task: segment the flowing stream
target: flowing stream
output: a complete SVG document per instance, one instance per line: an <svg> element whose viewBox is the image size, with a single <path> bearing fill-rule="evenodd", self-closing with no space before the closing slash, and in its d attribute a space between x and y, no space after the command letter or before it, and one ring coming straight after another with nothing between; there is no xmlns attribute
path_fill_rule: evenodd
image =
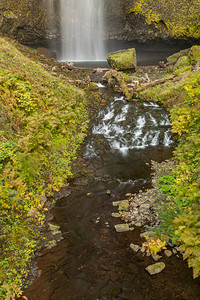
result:
<svg viewBox="0 0 200 300"><path fill-rule="evenodd" d="M24 292L29 300L120 300L124 299L135 300L168 300L183 299L194 300L199 299L198 295L199 289L198 282L192 279L192 272L178 254L168 258L163 256L162 260L167 264L164 271L157 275L151 276L145 271L146 267L154 262L152 258L143 256L141 252L135 253L130 247L130 243L142 244L139 226L132 231L117 234L113 226L123 221L111 217L111 213L118 210L111 205L113 201L124 199L125 193L141 193L141 191L151 187L151 159L160 162L171 157L173 148L173 143L168 115L165 109L156 104L139 101L126 102L119 94L111 93L109 103L100 109L96 117L90 134L87 138L83 150L83 157L86 170L92 174L90 180L84 175L74 179L69 186L63 189L58 195L56 204L52 211L54 217L53 221L60 226L64 239L51 249L43 249L37 256L35 260L39 269L39 275ZM101 92L109 93L106 89L99 84ZM106 194L107 189L111 191L111 195Z"/></svg>
<svg viewBox="0 0 200 300"><path fill-rule="evenodd" d="M88 61L105 60L106 55L105 53L103 39L104 18L103 16L104 0L61 0L61 21L62 43L62 51L61 60L76 61Z"/></svg>

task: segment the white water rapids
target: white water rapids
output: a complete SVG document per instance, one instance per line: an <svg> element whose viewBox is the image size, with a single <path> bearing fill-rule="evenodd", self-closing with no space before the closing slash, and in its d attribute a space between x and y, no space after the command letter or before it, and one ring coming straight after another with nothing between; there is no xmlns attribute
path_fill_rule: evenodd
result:
<svg viewBox="0 0 200 300"><path fill-rule="evenodd" d="M104 49L103 36L104 18L103 16L104 0L61 0L61 23L62 45L62 51L61 60L76 61L82 61L105 60L105 53Z"/></svg>
<svg viewBox="0 0 200 300"><path fill-rule="evenodd" d="M170 128L170 122L166 110L153 102L146 103L144 102L137 105L133 102L127 103L123 98L115 97L114 101L112 102L106 107L99 112L96 123L93 127L92 133L94 138L87 144L84 156L86 157L97 156L97 152L95 148L95 138L102 135L112 151L118 150L124 155L128 154L128 151L132 149L144 149L149 146L156 146L161 145L168 147L174 142L171 138L172 134Z"/></svg>

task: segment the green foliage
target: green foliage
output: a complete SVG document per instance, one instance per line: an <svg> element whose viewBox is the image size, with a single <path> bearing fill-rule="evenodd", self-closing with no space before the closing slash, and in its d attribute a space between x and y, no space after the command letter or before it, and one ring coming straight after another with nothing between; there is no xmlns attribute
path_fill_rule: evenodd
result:
<svg viewBox="0 0 200 300"><path fill-rule="evenodd" d="M73 160L76 156L77 150L86 135L88 116L86 100L84 92L52 76L42 68L40 64L30 60L15 48L12 44L1 38L0 43L0 106L1 110L0 123L0 243L0 299L7 299L14 294L19 295L22 287L23 279L27 276L30 259L36 249L42 242L39 231L38 225L43 223L44 218L43 209L38 195L49 195L64 185L68 178L72 176L71 165ZM28 217L27 213L32 209L37 211L36 217Z"/></svg>
<svg viewBox="0 0 200 300"><path fill-rule="evenodd" d="M178 139L179 143L174 152L174 159L177 165L170 176L162 176L158 181L160 190L166 194L165 204L159 214L163 221L162 226L164 231L170 236L173 241L181 243L180 250L184 251L184 258L188 260L189 266L193 268L195 278L200 275L200 245L199 241L200 227L200 212L199 208L200 204L200 116L200 71L191 68L189 72L178 74L176 72L182 69L182 62L188 64L188 59L184 56L187 54L191 64L195 64L191 57L199 57L200 49L196 46L186 52L182 52L184 58L182 61L179 54L174 56L176 61L178 57L180 64L175 72L177 76L175 81L168 82L146 90L138 95L146 100L152 100L161 101L169 109L172 126L172 132L178 135Z"/></svg>
<svg viewBox="0 0 200 300"><path fill-rule="evenodd" d="M141 245L146 248L147 255L148 254L156 254L162 250L162 249L166 249L165 244L166 246L166 242L162 235L159 238L159 236L155 234L156 235L150 236L146 236L146 242L145 242Z"/></svg>
<svg viewBox="0 0 200 300"><path fill-rule="evenodd" d="M181 242L181 247L180 245L179 250L184 252L183 257L184 259L188 259L188 266L193 268L194 279L195 278L199 276L200 276L200 258L199 260L200 254L200 214L193 211L191 214L183 214L178 217L174 221L175 234L179 237L179 242ZM199 211L200 207L198 206L197 206L195 211Z"/></svg>
<svg viewBox="0 0 200 300"><path fill-rule="evenodd" d="M160 190L164 193L166 193L170 195L174 193L173 188L174 181L174 177L173 176L165 175L161 177L160 177L158 181L159 187Z"/></svg>

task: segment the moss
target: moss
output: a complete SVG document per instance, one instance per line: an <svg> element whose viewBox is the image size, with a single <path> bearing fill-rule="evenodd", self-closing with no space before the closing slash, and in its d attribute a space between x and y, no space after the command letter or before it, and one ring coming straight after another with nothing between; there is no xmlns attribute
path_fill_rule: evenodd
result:
<svg viewBox="0 0 200 300"><path fill-rule="evenodd" d="M176 63L174 67L174 71L175 70L188 66L190 66L190 61L188 57L189 56L181 56Z"/></svg>
<svg viewBox="0 0 200 300"><path fill-rule="evenodd" d="M198 45L194 46L193 46L190 51L189 56L191 64L194 65L199 62L200 62L200 46L196 46Z"/></svg>
<svg viewBox="0 0 200 300"><path fill-rule="evenodd" d="M176 70L174 73L175 76L183 75L183 73L185 77L185 73L190 72L191 72L192 68L191 66L184 66L186 67L182 67Z"/></svg>
<svg viewBox="0 0 200 300"><path fill-rule="evenodd" d="M117 70L126 70L133 69L133 71L136 67L136 52L134 48L131 49L123 50L111 53L108 55L107 60L111 67L116 69Z"/></svg>
<svg viewBox="0 0 200 300"><path fill-rule="evenodd" d="M166 28L172 37L178 37L183 36L192 37L198 39L200 36L200 21L199 17L200 13L200 6L199 1L195 0L187 1L189 0L175 0L177 1L169 0L154 0L156 1L148 0L138 0L134 1L132 0L127 7L127 12L132 13L139 14L144 16L147 24L152 25L162 32L166 32Z"/></svg>
<svg viewBox="0 0 200 300"><path fill-rule="evenodd" d="M189 49L185 49L180 51L179 52L172 55L167 58L168 62L176 62L179 58L183 56L187 56L189 54L190 48Z"/></svg>
<svg viewBox="0 0 200 300"><path fill-rule="evenodd" d="M90 82L89 85L89 90L98 90L99 88L97 84L93 82Z"/></svg>

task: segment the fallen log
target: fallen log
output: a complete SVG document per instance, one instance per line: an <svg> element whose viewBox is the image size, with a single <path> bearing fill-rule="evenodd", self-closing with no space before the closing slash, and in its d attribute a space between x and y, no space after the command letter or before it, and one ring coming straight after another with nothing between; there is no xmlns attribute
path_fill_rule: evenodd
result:
<svg viewBox="0 0 200 300"><path fill-rule="evenodd" d="M142 86L136 89L136 92L139 92L144 90L150 87L154 87L155 86L166 82L167 81L172 80L174 79L174 75L170 75L170 76L159 79L156 80L142 85Z"/></svg>

